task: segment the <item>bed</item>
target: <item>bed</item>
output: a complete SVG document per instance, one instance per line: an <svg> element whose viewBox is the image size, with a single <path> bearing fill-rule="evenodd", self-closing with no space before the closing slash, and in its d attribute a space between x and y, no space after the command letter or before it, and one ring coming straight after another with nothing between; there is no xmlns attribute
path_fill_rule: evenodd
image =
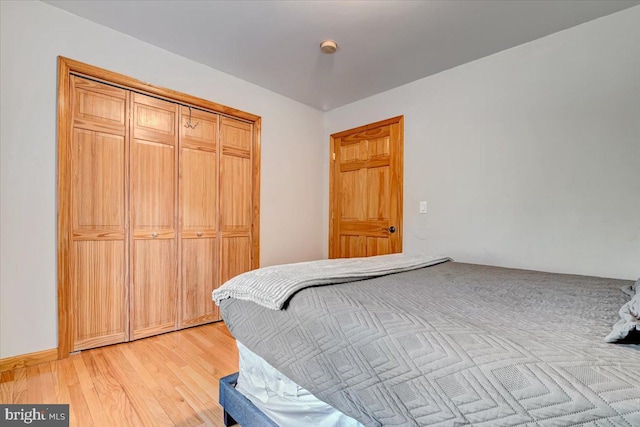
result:
<svg viewBox="0 0 640 427"><path fill-rule="evenodd" d="M547 273L460 263L441 257L410 256L399 254L356 263L378 263L378 275L366 264L363 271L334 271L331 261L298 264L291 269L274 267L256 271L214 294L227 326L242 348L241 359L247 354L276 371L272 393L295 394L307 392L345 417L331 425L400 426L570 426L640 426L640 315L640 284L629 281ZM280 425L329 425L304 421L304 408L301 413L286 413L284 420L302 420L294 424L280 421ZM301 282L289 283L295 269L305 278ZM259 403L254 394L249 406L261 417L265 413L251 404ZM241 373L254 369L241 360Z"/></svg>

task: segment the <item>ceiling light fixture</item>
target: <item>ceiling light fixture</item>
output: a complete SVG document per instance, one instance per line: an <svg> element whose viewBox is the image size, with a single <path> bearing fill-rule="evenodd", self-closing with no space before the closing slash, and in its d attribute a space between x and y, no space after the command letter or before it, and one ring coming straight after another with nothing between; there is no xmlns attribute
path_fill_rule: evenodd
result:
<svg viewBox="0 0 640 427"><path fill-rule="evenodd" d="M332 54L336 52L338 46L336 42L332 40L325 40L321 42L320 47L321 51L326 54Z"/></svg>

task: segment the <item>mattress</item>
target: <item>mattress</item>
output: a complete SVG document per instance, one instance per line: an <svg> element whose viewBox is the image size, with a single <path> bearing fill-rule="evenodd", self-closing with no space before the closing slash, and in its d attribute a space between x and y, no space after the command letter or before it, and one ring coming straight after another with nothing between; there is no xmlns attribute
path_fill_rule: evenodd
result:
<svg viewBox="0 0 640 427"><path fill-rule="evenodd" d="M324 402L366 426L464 426L566 426L573 425L608 426L640 426L640 346L605 343L605 339L629 296L620 290L633 282L509 269L450 262L429 267L355 282L307 288L295 293L283 310L270 309L249 301L231 298L221 301L222 316L234 337L277 370Z"/></svg>
<svg viewBox="0 0 640 427"><path fill-rule="evenodd" d="M340 412L326 403L318 399L309 392L292 381L242 344L237 340L240 364L239 374L235 388L246 397L260 410L279 426L314 427L361 427L360 423Z"/></svg>

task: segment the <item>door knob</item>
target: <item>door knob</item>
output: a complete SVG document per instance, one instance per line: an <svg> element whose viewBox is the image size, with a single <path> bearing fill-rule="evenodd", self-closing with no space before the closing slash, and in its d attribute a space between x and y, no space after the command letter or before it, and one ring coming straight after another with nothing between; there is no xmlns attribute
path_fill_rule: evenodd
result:
<svg viewBox="0 0 640 427"><path fill-rule="evenodd" d="M390 226L389 228L385 228L381 229L384 231L388 231L390 233L395 233L396 229L394 226Z"/></svg>

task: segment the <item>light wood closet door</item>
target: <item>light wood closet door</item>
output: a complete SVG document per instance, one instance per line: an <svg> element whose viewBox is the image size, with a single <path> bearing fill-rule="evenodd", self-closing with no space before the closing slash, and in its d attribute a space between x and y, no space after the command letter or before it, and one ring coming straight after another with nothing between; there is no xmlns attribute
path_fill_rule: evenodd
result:
<svg viewBox="0 0 640 427"><path fill-rule="evenodd" d="M217 237L218 209L218 115L195 110L182 106L180 112L180 213L181 235L181 303L180 326L192 326L220 319L218 309L212 299L212 292L218 285L218 273L217 257L219 242Z"/></svg>
<svg viewBox="0 0 640 427"><path fill-rule="evenodd" d="M220 179L220 214L221 256L220 281L221 285L227 280L252 268L251 250L252 200L252 125L248 123L222 116L220 125L221 157L220 166L221 170Z"/></svg>
<svg viewBox="0 0 640 427"><path fill-rule="evenodd" d="M176 230L177 212L177 179L178 105L137 93L132 93L131 156L130 166L132 247L131 254L131 340L177 329L177 295L178 283L177 264L178 254Z"/></svg>
<svg viewBox="0 0 640 427"><path fill-rule="evenodd" d="M124 90L71 75L72 124L71 149L71 212L72 222L71 251L71 282L73 351L121 342L128 340L127 256L126 183L128 105L129 93Z"/></svg>

